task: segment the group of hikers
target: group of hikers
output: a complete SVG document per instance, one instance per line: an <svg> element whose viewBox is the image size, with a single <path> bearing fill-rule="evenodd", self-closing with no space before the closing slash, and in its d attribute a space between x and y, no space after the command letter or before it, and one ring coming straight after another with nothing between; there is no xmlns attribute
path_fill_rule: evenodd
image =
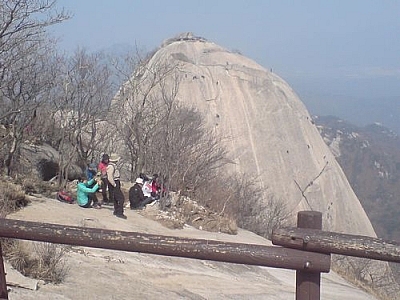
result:
<svg viewBox="0 0 400 300"><path fill-rule="evenodd" d="M98 165L91 163L87 166L85 174L78 178L77 189L77 202L80 207L85 208L91 208L100 209L103 204L111 202L115 205L113 214L117 217L124 219L128 218L124 214L124 207L125 197L121 190L120 175L120 171L117 165L121 157L116 154L103 154L100 162ZM135 183L129 190L129 204L130 209L140 209L160 198L161 188L158 174L154 174L151 179L144 174L140 174ZM101 188L102 201L98 200L96 194Z"/></svg>

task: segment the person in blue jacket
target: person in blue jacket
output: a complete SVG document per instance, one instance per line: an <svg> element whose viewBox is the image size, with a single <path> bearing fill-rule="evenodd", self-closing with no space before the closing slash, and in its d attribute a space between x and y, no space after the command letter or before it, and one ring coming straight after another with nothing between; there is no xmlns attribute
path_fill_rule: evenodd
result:
<svg viewBox="0 0 400 300"><path fill-rule="evenodd" d="M86 177L83 176L78 179L77 190L77 202L80 207L84 208L88 208L92 207L97 208L101 208L101 205L99 203L95 193L99 189L100 183L100 178L98 182L95 177L88 181Z"/></svg>
<svg viewBox="0 0 400 300"><path fill-rule="evenodd" d="M86 170L85 169L86 177L88 181L92 179L96 176L97 172L97 165L94 163L90 163L89 165L88 163Z"/></svg>

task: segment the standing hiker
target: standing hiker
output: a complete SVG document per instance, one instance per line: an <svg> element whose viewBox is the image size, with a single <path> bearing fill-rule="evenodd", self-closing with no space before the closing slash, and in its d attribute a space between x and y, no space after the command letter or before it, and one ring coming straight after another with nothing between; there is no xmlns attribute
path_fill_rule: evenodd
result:
<svg viewBox="0 0 400 300"><path fill-rule="evenodd" d="M120 218L127 219L127 218L124 214L124 207L123 209L124 201L124 196L121 190L120 177L120 171L117 165L118 161L119 163L120 157L116 154L111 154L109 158L109 162L107 168L107 174L109 193L110 200L114 202L114 215Z"/></svg>
<svg viewBox="0 0 400 300"><path fill-rule="evenodd" d="M107 194L108 183L107 174L107 166L109 163L109 155L107 154L103 154L100 162L97 169L101 176L101 186L102 196L103 200L102 203L109 203L109 198Z"/></svg>

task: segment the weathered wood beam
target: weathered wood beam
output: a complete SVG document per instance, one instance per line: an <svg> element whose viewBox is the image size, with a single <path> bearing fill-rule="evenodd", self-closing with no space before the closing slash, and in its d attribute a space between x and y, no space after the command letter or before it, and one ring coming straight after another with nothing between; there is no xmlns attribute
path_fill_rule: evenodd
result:
<svg viewBox="0 0 400 300"><path fill-rule="evenodd" d="M312 272L330 272L330 255L320 254L272 246L249 244L231 243L212 240L180 238L178 237L147 234L135 232L128 232L52 224L5 219L0 219L0 237L13 238L38 241L98 248L155 254L217 261L298 270L306 270Z"/></svg>
<svg viewBox="0 0 400 300"><path fill-rule="evenodd" d="M365 236L345 234L330 232L314 229L308 229L292 227L275 229L272 234L272 240L273 244L290 248L329 254L328 253L359 257L385 261L394 262L400 262L400 243L393 241L386 241L381 239Z"/></svg>
<svg viewBox="0 0 400 300"><path fill-rule="evenodd" d="M296 270L296 300L320 300L320 294L321 274L316 272L309 272L306 270ZM322 213L315 211L298 211L297 226L299 228L303 228L322 229Z"/></svg>
<svg viewBox="0 0 400 300"><path fill-rule="evenodd" d="M3 259L2 248L1 241L0 244L0 300L6 299L7 300L8 298L8 294L6 282L6 276Z"/></svg>

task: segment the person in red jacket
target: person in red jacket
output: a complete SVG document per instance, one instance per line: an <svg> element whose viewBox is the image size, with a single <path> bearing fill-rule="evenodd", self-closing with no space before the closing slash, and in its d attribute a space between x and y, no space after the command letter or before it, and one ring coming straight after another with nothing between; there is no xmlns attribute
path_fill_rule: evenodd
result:
<svg viewBox="0 0 400 300"><path fill-rule="evenodd" d="M158 174L153 174L151 184L151 195L153 198L154 199L159 199L160 197L160 195L161 187L159 183L159 178Z"/></svg>
<svg viewBox="0 0 400 300"><path fill-rule="evenodd" d="M109 163L109 155L107 154L103 154L100 162L97 169L101 176L101 183L102 199L103 197L102 203L109 203L109 198L107 194L108 181L107 176L107 167Z"/></svg>
<svg viewBox="0 0 400 300"><path fill-rule="evenodd" d="M166 190L164 185L163 189L162 186L160 182L160 179L158 174L153 174L151 184L151 197L155 200L156 200L160 199L161 195L161 190L162 192L162 196L165 196Z"/></svg>

